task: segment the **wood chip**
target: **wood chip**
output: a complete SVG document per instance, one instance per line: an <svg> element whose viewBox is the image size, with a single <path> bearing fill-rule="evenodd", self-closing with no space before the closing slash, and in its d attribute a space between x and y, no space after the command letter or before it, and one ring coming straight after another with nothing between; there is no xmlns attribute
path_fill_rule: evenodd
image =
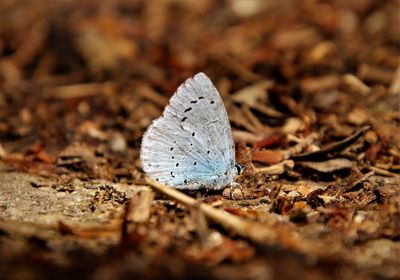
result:
<svg viewBox="0 0 400 280"><path fill-rule="evenodd" d="M359 93L363 95L366 95L370 92L370 88L366 85L358 78L355 76L351 74L347 74L342 77L343 81L344 84L350 89L355 92Z"/></svg>
<svg viewBox="0 0 400 280"><path fill-rule="evenodd" d="M333 159L320 162L305 162L307 161L296 162L296 165L299 165L303 167L309 168L316 171L324 173L329 173L345 169L351 169L353 166L353 162L347 159L343 158L336 158L338 159Z"/></svg>
<svg viewBox="0 0 400 280"><path fill-rule="evenodd" d="M126 219L130 222L137 223L141 223L146 222L149 218L150 216L151 206L154 199L154 192L153 192L149 189L145 190L142 190L137 193L137 195L132 197L129 201L128 208L126 216Z"/></svg>

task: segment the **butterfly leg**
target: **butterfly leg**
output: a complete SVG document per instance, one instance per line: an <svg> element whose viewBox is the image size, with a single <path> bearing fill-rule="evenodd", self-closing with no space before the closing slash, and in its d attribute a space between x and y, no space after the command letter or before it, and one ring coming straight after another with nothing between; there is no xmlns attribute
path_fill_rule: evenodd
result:
<svg viewBox="0 0 400 280"><path fill-rule="evenodd" d="M242 193L243 199L246 199L245 194L244 194L242 186L239 183L235 182L231 182L230 185L230 195L231 199L235 199L233 195L233 193L235 189L239 189L241 193Z"/></svg>

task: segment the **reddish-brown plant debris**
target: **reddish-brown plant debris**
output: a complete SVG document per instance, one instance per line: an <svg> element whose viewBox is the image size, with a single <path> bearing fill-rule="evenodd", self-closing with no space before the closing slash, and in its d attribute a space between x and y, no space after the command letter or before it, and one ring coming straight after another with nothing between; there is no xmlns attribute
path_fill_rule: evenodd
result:
<svg viewBox="0 0 400 280"><path fill-rule="evenodd" d="M400 278L400 125L399 4L397 0L339 1L242 1L123 0L109 1L5 1L0 2L0 273L3 279L63 278L101 278L182 279L194 277L212 279L391 279ZM207 73L216 85L226 105L236 145L237 161L246 168L237 180L243 188L219 192L175 193L160 185L146 182L139 160L140 140L146 127L159 115L180 82L200 71Z"/></svg>

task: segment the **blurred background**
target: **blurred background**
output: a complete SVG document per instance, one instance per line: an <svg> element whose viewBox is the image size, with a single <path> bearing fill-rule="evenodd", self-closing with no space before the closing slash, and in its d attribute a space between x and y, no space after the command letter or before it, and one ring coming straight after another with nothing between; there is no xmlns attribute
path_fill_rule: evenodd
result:
<svg viewBox="0 0 400 280"><path fill-rule="evenodd" d="M28 179L29 191L24 191L13 197L14 187L0 198L1 218L47 223L52 220L41 212L54 197L46 198L45 191L37 198L37 211L29 197L24 205L22 195L46 185L53 192L73 193L75 181L107 180L111 182L138 185L144 184L139 158L140 141L145 128L160 115L169 98L181 82L200 71L206 73L215 84L224 99L232 126L234 138L241 152L250 147L286 149L289 143L280 136L291 134L294 142L313 133L319 133L317 145L323 146L346 137L365 124L372 127L364 142L348 152L347 158L357 163L361 175L370 171L369 165L374 165L374 172L388 176L399 173L400 159L399 99L400 87L399 49L400 43L399 1L361 0L281 0L192 0L1 0L0 5L0 157L5 165L0 168L0 177L15 171L41 176L54 181L42 184ZM277 219L271 227L276 229L281 221L287 233L295 231L300 239L315 240L316 248L302 246L301 254L281 248L296 248L295 241L282 233L282 244L268 248L224 237L224 249L207 254L186 250L198 241L191 230L180 230L183 222L160 230L155 226L144 233L136 232L123 241L102 241L106 231L83 235L85 242L40 234L10 234L0 226L0 270L12 279L36 279L53 276L104 279L123 277L159 278L258 279L393 279L398 276L399 246L399 209L389 197L395 197L394 191L383 194L371 189L362 199L373 196L373 201L392 201L392 205L376 211L377 215L367 219L367 208L360 220L369 220L363 230L349 229L345 212L362 203L335 205L333 212L321 211L324 220L308 222L314 226L309 232L296 224L298 213L290 212L288 204L276 205L276 212L285 216L269 216L265 220ZM77 199L65 210L57 210L64 218L84 223L91 212L99 215L104 191L119 208L119 213L96 217L102 223L120 215L127 197L104 186L93 202L77 214L81 200ZM252 158L259 167L281 162L281 154L252 149ZM189 211L169 204L157 210L154 215L180 217ZM61 223L59 227L62 236L77 232ZM283 179L300 180L303 174L285 173ZM318 258L331 248L336 248L336 257ZM2 186L18 183L19 177L7 177ZM246 161L246 153L238 152L239 161ZM289 225L282 221L289 216L295 221ZM356 197L349 195L341 200L347 202Z"/></svg>
<svg viewBox="0 0 400 280"><path fill-rule="evenodd" d="M7 142L29 136L25 144L38 140L53 141L56 146L69 141L78 128L83 119L89 119L100 125L95 119L103 117L109 119L100 126L117 127L121 121L129 131L125 136L133 147L138 143L143 129L157 116L169 97L181 82L199 71L203 71L211 77L223 96L261 80L271 80L275 85L272 95L288 95L301 102L328 111L336 104L344 107L335 109L348 113L359 99L340 92L346 84L356 87L355 91L367 92L372 87L395 94L400 88L393 80L399 63L399 2L366 0L358 1L265 1L251 0L211 1L170 0L132 1L123 0L107 1L44 1L3 0L0 4L0 99L1 113L0 140ZM281 121L270 120L270 125L281 125ZM271 104L276 108L287 104ZM342 104L344 98L348 98L348 103ZM345 74L348 80L341 81Z"/></svg>

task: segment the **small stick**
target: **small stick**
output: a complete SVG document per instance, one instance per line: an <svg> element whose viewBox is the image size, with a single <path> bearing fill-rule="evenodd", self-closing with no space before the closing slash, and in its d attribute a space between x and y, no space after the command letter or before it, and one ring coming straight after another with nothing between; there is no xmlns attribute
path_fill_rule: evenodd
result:
<svg viewBox="0 0 400 280"><path fill-rule="evenodd" d="M194 199L168 186L158 183L146 177L146 182L154 189L183 204L189 207L196 207L209 219L217 223L243 237L245 237L255 242L265 244L272 244L276 243L277 237L277 233L266 226L255 222L248 221L244 219L206 204L200 203Z"/></svg>
<svg viewBox="0 0 400 280"><path fill-rule="evenodd" d="M269 117L276 118L281 118L285 115L284 114L276 110L266 106L262 104L254 104L250 107Z"/></svg>
<svg viewBox="0 0 400 280"><path fill-rule="evenodd" d="M168 102L168 98L160 94L147 85L143 84L141 84L137 86L136 91L139 95L151 102L162 108L164 108Z"/></svg>
<svg viewBox="0 0 400 280"><path fill-rule="evenodd" d="M363 64L359 67L359 68L357 76L359 76L362 80L374 82L379 82L388 85L392 82L393 78L395 75L394 71L388 70L387 69L371 65Z"/></svg>
<svg viewBox="0 0 400 280"><path fill-rule="evenodd" d="M238 76L247 81L255 82L260 81L263 77L260 75L252 72L244 66L231 56L226 54L222 55L216 54L210 54L212 55L225 67L234 73Z"/></svg>
<svg viewBox="0 0 400 280"><path fill-rule="evenodd" d="M146 189L138 192L137 195L133 196L129 201L127 205L124 217L122 221L121 228L121 240L125 240L128 235L129 229L129 223L137 224L144 223L149 219L151 211L151 207L154 197L154 192L150 188L146 187Z"/></svg>
<svg viewBox="0 0 400 280"><path fill-rule="evenodd" d="M232 133L235 142L249 144L253 144L258 142L262 140L265 137L262 135L240 130L233 130Z"/></svg>
<svg viewBox="0 0 400 280"><path fill-rule="evenodd" d="M119 231L121 227L119 219L115 219L115 220L106 225L97 225L89 227L80 227L75 225L71 226L64 223L60 221L56 224L43 224L24 221L8 220L0 219L0 229L13 234L13 235L25 237L34 235L47 236L51 235L55 233L63 234L67 234L76 236L80 238L89 238L87 239L106 237L111 236L115 236Z"/></svg>
<svg viewBox="0 0 400 280"><path fill-rule="evenodd" d="M260 131L266 131L267 129L265 127L259 120L251 111L249 105L245 104L242 104L241 108L243 112L243 113L257 130Z"/></svg>
<svg viewBox="0 0 400 280"><path fill-rule="evenodd" d="M361 128L346 138L340 141L335 142L314 152L299 154L294 154L290 157L295 160L310 160L318 158L323 158L330 154L337 153L343 150L347 147L351 145L360 137L364 135L366 131L368 131L371 127L368 125Z"/></svg>
<svg viewBox="0 0 400 280"><path fill-rule="evenodd" d="M397 174L393 172L391 172L387 170L374 166L369 166L368 168L377 174L390 177L399 177L399 174Z"/></svg>
<svg viewBox="0 0 400 280"><path fill-rule="evenodd" d="M240 110L240 115L238 114L232 115L229 119L234 123L237 125L242 126L247 130L254 133L258 133L259 131L256 127L252 126L254 125L248 121L247 122L243 116L243 112L241 111Z"/></svg>
<svg viewBox="0 0 400 280"><path fill-rule="evenodd" d="M103 93L105 89L106 84L96 83L88 83L86 84L79 84L69 85L54 87L49 87L44 90L44 95L48 98L64 99L81 98L89 97Z"/></svg>
<svg viewBox="0 0 400 280"><path fill-rule="evenodd" d="M300 142L294 146L282 151L284 159L293 158L297 159L297 155L308 146L310 145L319 137L317 133L312 133L309 135Z"/></svg>
<svg viewBox="0 0 400 280"><path fill-rule="evenodd" d="M302 91L310 93L314 93L322 91L326 91L331 89L335 89L339 85L340 81L339 77L335 75L325 75L325 76L303 79L301 82L301 87Z"/></svg>
<svg viewBox="0 0 400 280"><path fill-rule="evenodd" d="M389 93L393 95L398 94L400 94L400 66L399 66L396 71L392 81L390 85L389 92Z"/></svg>
<svg viewBox="0 0 400 280"><path fill-rule="evenodd" d="M267 175L277 175L285 173L285 172L288 168L291 169L294 167L294 161L292 160L285 160L283 161L278 163L267 167L257 168L255 170L256 173L266 174Z"/></svg>
<svg viewBox="0 0 400 280"><path fill-rule="evenodd" d="M139 191L137 195L132 197L129 202L128 207L126 218L128 221L136 223L141 223L146 222L149 218L150 217L151 205L153 201L154 197L154 193L149 189Z"/></svg>
<svg viewBox="0 0 400 280"><path fill-rule="evenodd" d="M370 171L354 182L349 186L348 186L343 189L342 188L342 192L347 192L354 189L357 185L361 184L367 180L370 177L374 175L375 175L375 173L374 171Z"/></svg>
<svg viewBox="0 0 400 280"><path fill-rule="evenodd" d="M355 76L351 74L345 74L342 79L344 84L354 91L358 92L363 95L367 95L370 91L370 87L369 87L363 83L360 79Z"/></svg>

